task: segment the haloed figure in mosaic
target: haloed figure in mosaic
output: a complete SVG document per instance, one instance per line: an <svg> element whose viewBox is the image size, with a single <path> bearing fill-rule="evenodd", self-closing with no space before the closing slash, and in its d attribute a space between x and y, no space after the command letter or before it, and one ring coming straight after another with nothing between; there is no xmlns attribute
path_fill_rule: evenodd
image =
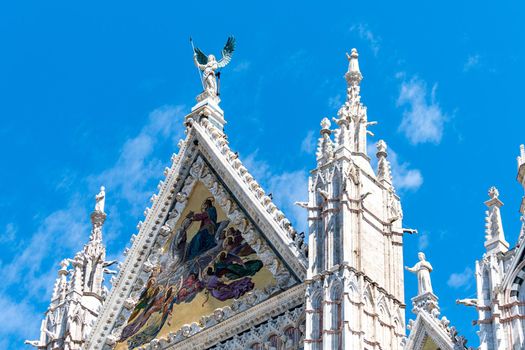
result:
<svg viewBox="0 0 525 350"><path fill-rule="evenodd" d="M189 211L174 230L164 249L164 255L159 260L159 264L154 268L119 340L127 342L130 349L147 343L156 337L166 323L170 325L171 315L177 317L176 305L192 303L201 292L205 300L197 301L196 307L204 307L211 298L221 301L239 298L256 287L251 278L263 268L263 264L257 257L254 251L243 238L241 232L233 227L228 227L230 220L219 221L217 209L214 205L214 198L208 197L202 203L200 212ZM193 231L193 223L199 223L197 232ZM191 231L195 232L192 236Z"/></svg>
<svg viewBox="0 0 525 350"><path fill-rule="evenodd" d="M213 204L213 198L207 198L201 206L202 213L197 213L189 212L188 217L193 221L200 221L200 227L198 232L192 239L189 244L186 256L188 260L192 259L204 252L216 246L217 244L215 237L215 232L218 227L217 224L217 211Z"/></svg>

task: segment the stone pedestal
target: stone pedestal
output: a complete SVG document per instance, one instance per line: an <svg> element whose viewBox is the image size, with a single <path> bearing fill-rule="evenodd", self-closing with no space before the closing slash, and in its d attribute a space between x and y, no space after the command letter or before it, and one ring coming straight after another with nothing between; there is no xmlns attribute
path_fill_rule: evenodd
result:
<svg viewBox="0 0 525 350"><path fill-rule="evenodd" d="M417 296L411 299L412 300L413 308L412 312L417 315L420 310L424 310L433 315L439 315L440 312L438 304L438 298L434 293L428 292Z"/></svg>
<svg viewBox="0 0 525 350"><path fill-rule="evenodd" d="M220 99L218 96L211 96L206 92L204 92L197 97L197 104L192 108L190 113L185 117L185 122L190 118L198 122L203 118L208 118L210 122L220 130L223 131L226 122L224 118L224 111L219 107Z"/></svg>

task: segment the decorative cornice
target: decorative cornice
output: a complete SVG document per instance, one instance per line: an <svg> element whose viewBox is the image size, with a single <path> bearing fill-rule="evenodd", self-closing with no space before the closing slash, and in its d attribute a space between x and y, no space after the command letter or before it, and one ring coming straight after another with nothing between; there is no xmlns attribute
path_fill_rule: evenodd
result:
<svg viewBox="0 0 525 350"><path fill-rule="evenodd" d="M206 349L235 336L289 310L299 307L303 308L304 302L305 284L300 284L269 299L256 305L244 312L236 315L196 335L176 344L162 343L160 349Z"/></svg>

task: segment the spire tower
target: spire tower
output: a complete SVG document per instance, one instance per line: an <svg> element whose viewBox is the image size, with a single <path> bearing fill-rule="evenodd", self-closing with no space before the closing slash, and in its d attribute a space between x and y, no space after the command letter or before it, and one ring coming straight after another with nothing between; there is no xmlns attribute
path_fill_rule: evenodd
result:
<svg viewBox="0 0 525 350"><path fill-rule="evenodd" d="M346 95L346 101L341 107L338 112L338 118L334 119L339 127L339 129L335 131L337 144L339 153L345 153L353 155L356 162L371 175L373 173L369 165L369 158L367 155L367 135L374 135L368 130L368 126L377 124L374 122L368 122L367 112L367 108L361 101L360 88L360 84L363 78L359 66L357 49L351 49L351 54L347 54L347 58L349 62L348 69L344 76L347 84Z"/></svg>
<svg viewBox="0 0 525 350"><path fill-rule="evenodd" d="M404 303L401 210L399 199L392 186L392 178L384 140L377 143L378 175L374 173L367 152L367 127L373 123L367 122L367 108L361 103L360 84L362 77L359 67L357 50L353 49L348 57L349 65L345 77L347 84L347 99L334 120L338 126L333 131L327 117L322 120L316 157L317 163L309 179L309 203L301 205L308 209L309 231L309 267L306 282L306 322L305 349L401 349L401 341L404 335L405 307Z"/></svg>
<svg viewBox="0 0 525 350"><path fill-rule="evenodd" d="M102 240L102 228L106 218L104 210L105 198L105 188L101 187L100 192L96 197L96 203L95 208L91 215L92 228L89 240L82 250L77 253L73 259L66 259L61 262L50 305L41 324L41 334L39 340L25 342L41 350L48 350L61 349L74 350L81 349L98 315L107 293L104 283L104 273L114 273L105 268L116 262L106 262L106 250ZM67 269L71 263L73 269Z"/></svg>

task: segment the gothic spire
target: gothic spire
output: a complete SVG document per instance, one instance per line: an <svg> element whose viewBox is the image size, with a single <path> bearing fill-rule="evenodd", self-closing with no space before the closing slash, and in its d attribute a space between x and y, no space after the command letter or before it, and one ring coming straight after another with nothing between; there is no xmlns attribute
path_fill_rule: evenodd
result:
<svg viewBox="0 0 525 350"><path fill-rule="evenodd" d="M360 83L363 78L359 68L358 55L357 51L354 47L349 55L347 52L347 58L349 61L348 70L344 76L347 83L347 94L345 102L338 112L339 119L335 120L340 128L337 132L337 138L338 146L344 146L354 153L364 156L368 160L366 153L366 140L367 134L373 134L366 129L370 125L377 124L374 122L368 122L366 106L361 103L360 88Z"/></svg>
<svg viewBox="0 0 525 350"><path fill-rule="evenodd" d="M357 49L353 48L352 47L351 54L347 54L347 59L349 60L349 64L348 71L345 75L345 77L349 85L359 85L359 84L363 77L361 73L359 68L358 55Z"/></svg>
<svg viewBox="0 0 525 350"><path fill-rule="evenodd" d="M105 200L105 190L103 185L96 197L96 202L94 210L91 214L92 228L88 243L84 245L84 248L75 255L74 259L63 259L53 291L51 303L43 321L39 340L25 342L41 350L62 349L80 349L85 339L89 333L107 294L103 285L105 273L109 272L106 267L114 263L106 261L106 255L105 247L102 242L102 227L106 218L104 210ZM71 262L72 269L67 269Z"/></svg>
<svg viewBox="0 0 525 350"><path fill-rule="evenodd" d="M102 297L103 288L102 284L103 280L103 273L105 258L105 247L102 241L102 228L107 215L104 211L105 203L105 190L104 186L101 186L100 191L95 198L96 202L94 210L91 214L91 218L92 228L89 242L84 246L85 269L87 276L84 276L84 290L86 291L95 293Z"/></svg>
<svg viewBox="0 0 525 350"><path fill-rule="evenodd" d="M102 227L105 221L106 217L106 213L104 212L105 204L105 187L101 185L100 191L95 197L96 202L94 210L91 215L92 229L90 237L90 242L102 242Z"/></svg>
<svg viewBox="0 0 525 350"><path fill-rule="evenodd" d="M66 295L68 291L67 276L70 272L66 269L69 265L69 261L66 259L60 262L61 269L58 272L58 277L57 277L53 291L51 303L57 305L64 301Z"/></svg>
<svg viewBox="0 0 525 350"><path fill-rule="evenodd" d="M500 209L504 204L499 200L499 192L496 187L493 186L488 190L489 200L485 201L485 205L489 208L486 212L485 225L485 245L487 252L491 251L498 252L505 252L508 250L509 244L505 239L503 227L501 218Z"/></svg>

